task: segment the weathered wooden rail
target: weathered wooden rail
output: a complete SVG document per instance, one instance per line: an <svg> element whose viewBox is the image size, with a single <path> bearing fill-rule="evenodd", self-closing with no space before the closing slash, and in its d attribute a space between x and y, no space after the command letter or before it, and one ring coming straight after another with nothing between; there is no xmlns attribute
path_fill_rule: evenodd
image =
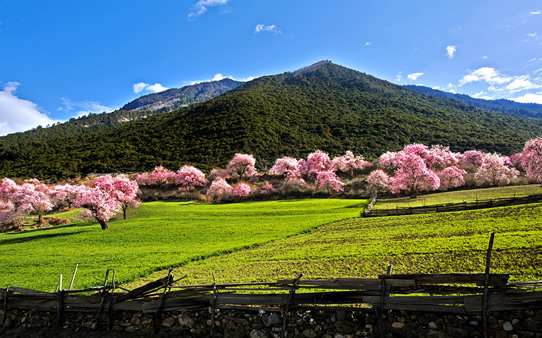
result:
<svg viewBox="0 0 542 338"><path fill-rule="evenodd" d="M371 311L373 306L381 306L385 309L427 311L463 314L481 313L483 304L484 281L485 273L461 273L460 274L398 275L383 275L376 279L343 278L320 280L283 280L267 283L223 284L180 286L172 285L173 277L166 277L129 292L112 292L113 287L109 285L81 290L63 290L52 293L14 287L0 290L0 303L5 308L15 308L41 310L105 312L116 310L139 311L145 313L152 313L206 308L225 309L265 308L269 310L294 310L317 307L323 309L347 308L356 311ZM488 310L493 311L536 308L542 308L542 292L537 291L542 285L542 281L508 283L508 274L491 274L489 280ZM97 292L89 295L84 293Z"/></svg>
<svg viewBox="0 0 542 338"><path fill-rule="evenodd" d="M467 201L455 203L440 204L427 206L411 207L405 207L390 209L384 209L372 208L365 211L364 214L367 217L377 217L401 215L407 215L433 213L469 210L481 209L505 206L509 206L542 202L542 194L538 194L521 197L502 198L486 200Z"/></svg>

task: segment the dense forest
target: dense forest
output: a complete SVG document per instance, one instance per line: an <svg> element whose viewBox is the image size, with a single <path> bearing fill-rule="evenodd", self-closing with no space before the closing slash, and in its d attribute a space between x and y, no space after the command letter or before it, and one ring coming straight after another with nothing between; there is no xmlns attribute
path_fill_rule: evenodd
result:
<svg viewBox="0 0 542 338"><path fill-rule="evenodd" d="M504 99L494 100L477 99L463 94L455 94L442 91L422 86L412 85L405 85L406 88L425 94L458 101L468 105L491 111L521 115L534 118L542 118L542 104L530 103L522 103Z"/></svg>
<svg viewBox="0 0 542 338"><path fill-rule="evenodd" d="M542 124L538 121L519 116L485 111L458 102L425 95L331 63L325 62L302 71L258 78L213 99L171 112L163 113L109 128L70 134L51 133L38 138L19 138L13 143L13 134L0 139L0 175L12 177L34 177L54 180L93 173L133 172L150 171L156 164L177 170L181 165L190 164L204 170L223 166L237 153L249 153L254 155L260 168L270 168L273 160L282 156L303 157L319 148L332 156L341 155L348 149L371 160L388 151L396 151L411 143L438 144L450 146L454 152L475 149L506 154L521 150L528 139L542 134Z"/></svg>

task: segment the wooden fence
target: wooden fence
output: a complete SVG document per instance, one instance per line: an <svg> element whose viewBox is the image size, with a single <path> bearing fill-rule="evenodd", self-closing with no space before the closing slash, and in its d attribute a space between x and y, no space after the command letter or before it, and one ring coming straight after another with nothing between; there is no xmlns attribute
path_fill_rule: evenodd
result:
<svg viewBox="0 0 542 338"><path fill-rule="evenodd" d="M265 309L271 311L286 311L309 309L331 310L346 309L353 311L372 311L376 308L383 310L406 310L438 312L460 314L480 314L485 305L489 311L542 308L542 293L536 290L542 288L542 281L508 283L509 274L490 274L485 287L485 273L457 273L453 274L425 274L383 275L373 279L357 278L342 278L318 280L303 280L300 275L297 279L263 283L195 285L187 286L174 286L177 280L171 275L127 292L119 292L112 283L104 282L104 286L80 290L62 290L52 293L15 287L0 290L0 302L5 310L11 308L57 311L57 321L61 324L64 311L96 312L98 321L102 313L120 310L159 314L165 311L176 311L207 308L220 309ZM484 304L483 294L486 287L488 291L487 304Z"/></svg>
<svg viewBox="0 0 542 338"><path fill-rule="evenodd" d="M374 209L376 208L367 209L364 213L366 217L375 217L401 215L406 215L432 213L458 211L480 209L505 206L517 205L533 203L537 203L542 201L542 194L537 194L528 196L492 199L488 200L479 200L467 202L467 201L456 203L440 204L427 206L411 207L388 209Z"/></svg>

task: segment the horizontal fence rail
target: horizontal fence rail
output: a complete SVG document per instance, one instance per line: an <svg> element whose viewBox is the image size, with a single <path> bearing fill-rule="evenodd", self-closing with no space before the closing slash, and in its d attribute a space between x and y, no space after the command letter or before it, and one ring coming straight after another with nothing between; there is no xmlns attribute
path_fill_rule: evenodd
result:
<svg viewBox="0 0 542 338"><path fill-rule="evenodd" d="M63 311L101 312L114 310L135 311L146 313L156 313L208 308L219 309L255 309L264 308L270 311L282 311L287 307L289 311L315 308L326 310L348 309L354 311L371 311L375 307L388 310L404 310L425 311L460 314L478 314L482 312L485 273L457 273L455 274L427 274L383 275L373 279L353 278L343 278L319 280L303 280L300 278L266 283L223 284L176 286L172 275L127 292L117 292L113 286L96 287L82 290L62 290L52 293L15 287L0 290L0 305L4 305L4 311L9 308L57 311L60 319ZM542 281L535 281L508 283L509 274L491 274L489 280L489 296L487 305L489 311L542 308Z"/></svg>
<svg viewBox="0 0 542 338"><path fill-rule="evenodd" d="M400 215L406 215L432 213L457 211L481 209L505 206L509 206L542 202L542 194L537 194L528 196L520 197L502 198L486 200L467 201L455 203L440 204L427 206L411 207L399 207L392 209L376 209L374 208L368 209L363 213L367 217L378 217Z"/></svg>

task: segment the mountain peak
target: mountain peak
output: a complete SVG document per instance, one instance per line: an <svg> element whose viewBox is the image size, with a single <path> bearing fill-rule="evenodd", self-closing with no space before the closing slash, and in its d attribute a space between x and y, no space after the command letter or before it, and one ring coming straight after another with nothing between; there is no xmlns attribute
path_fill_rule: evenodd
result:
<svg viewBox="0 0 542 338"><path fill-rule="evenodd" d="M318 62L309 66L302 68L292 73L291 77L294 78L301 75L313 72L326 65L331 64L332 64L331 61L327 60L323 60L323 61Z"/></svg>

